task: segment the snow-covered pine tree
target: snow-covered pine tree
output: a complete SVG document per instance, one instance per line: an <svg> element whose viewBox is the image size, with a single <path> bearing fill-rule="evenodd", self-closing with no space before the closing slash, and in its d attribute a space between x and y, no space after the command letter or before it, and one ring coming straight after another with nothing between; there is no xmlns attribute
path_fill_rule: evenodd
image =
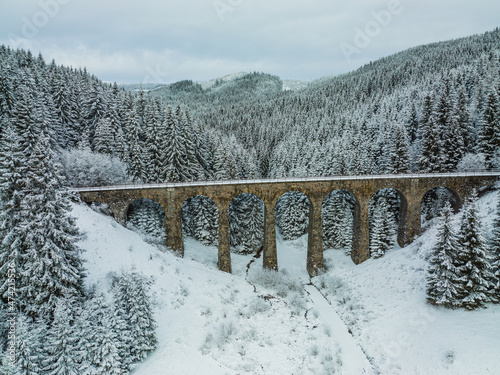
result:
<svg viewBox="0 0 500 375"><path fill-rule="evenodd" d="M145 109L144 119L145 137L144 160L147 161L144 165L145 169L144 169L146 181L144 182L155 182L164 181L163 176L163 168L165 162L162 157L165 150L161 148L163 137L165 136L162 128L163 120L159 100L149 100Z"/></svg>
<svg viewBox="0 0 500 375"><path fill-rule="evenodd" d="M23 314L18 314L16 321L16 333L15 337L16 357L16 362L14 375L37 375L43 373L42 360L43 354L41 341L44 333L44 326L33 322Z"/></svg>
<svg viewBox="0 0 500 375"><path fill-rule="evenodd" d="M491 262L492 272L494 276L494 285L492 291L492 299L499 304L500 300L500 197L498 193L497 194L496 216L493 222L493 227L490 240L489 247L490 254L491 258Z"/></svg>
<svg viewBox="0 0 500 375"><path fill-rule="evenodd" d="M186 167L184 171L185 175L183 181L191 181L200 179L204 174L202 165L200 165L196 148L197 146L193 140L195 136L192 123L189 114L178 107L176 110L176 116L179 128L179 134L184 144L185 154L185 159Z"/></svg>
<svg viewBox="0 0 500 375"><path fill-rule="evenodd" d="M439 109L444 109L439 106L442 101L438 102L430 113L428 112L430 108L428 106L435 101L434 96L432 97L426 97L424 105L424 112L423 116L424 120L427 119L427 121L423 122L420 128L421 142L421 154L418 160L418 167L421 172L437 172L441 170L440 161L441 163L441 124L440 122L445 114L440 112Z"/></svg>
<svg viewBox="0 0 500 375"><path fill-rule="evenodd" d="M23 188L24 187L22 178L26 167L22 161L23 155L19 145L19 141L16 133L11 126L4 130L4 136L0 141L0 255L0 295L3 301L7 301L8 281L8 273L10 268L13 267L18 270L21 263L21 256L23 253L23 244L26 233L22 230L21 225L23 218L21 206L21 201L24 195ZM16 281L17 287L19 281L17 277Z"/></svg>
<svg viewBox="0 0 500 375"><path fill-rule="evenodd" d="M193 230L194 238L196 239L206 246L215 246L218 242L218 222L219 218L217 205L214 201L204 196L197 196L192 199L194 199L198 208L194 213L193 220Z"/></svg>
<svg viewBox="0 0 500 375"><path fill-rule="evenodd" d="M85 125L85 130L88 134L90 143L93 148L94 145L94 138L97 126L100 121L105 115L107 111L107 102L105 98L105 94L103 88L98 83L94 81L83 99L84 100L83 107L83 117Z"/></svg>
<svg viewBox="0 0 500 375"><path fill-rule="evenodd" d="M125 322L130 334L129 358L132 363L139 362L145 359L149 353L155 350L157 345L157 339L155 331L156 325L153 315L151 301L148 292L147 281L144 276L134 271L127 273L123 272L116 280L113 290L116 314Z"/></svg>
<svg viewBox="0 0 500 375"><path fill-rule="evenodd" d="M41 316L50 317L53 313L59 298L79 298L83 292L83 280L84 274L79 248L75 245L78 235L78 231L73 220L69 215L69 197L61 190L61 179L59 173L59 167L49 146L49 139L42 130L32 153L26 156L26 173L23 177L25 191L20 203L24 220L19 225L26 234L23 244L24 249L21 255L20 284L18 290L18 299L23 311L33 318Z"/></svg>
<svg viewBox="0 0 500 375"><path fill-rule="evenodd" d="M254 252L262 247L264 231L263 225L264 219L264 209L262 200L253 194L241 194L232 200L228 210L230 231L230 240L231 246L235 252L245 254Z"/></svg>
<svg viewBox="0 0 500 375"><path fill-rule="evenodd" d="M107 304L102 293L99 293L95 295L84 304L83 319L79 318L79 322L83 327L80 337L83 341L80 346L85 352L80 369L81 375L118 375L122 374L122 359L120 356L121 345L126 344L120 342L118 334L113 326L111 317L114 313Z"/></svg>
<svg viewBox="0 0 500 375"><path fill-rule="evenodd" d="M280 197L276 205L276 221L284 240L294 240L307 233L309 222L309 200L305 194L298 192L289 192Z"/></svg>
<svg viewBox="0 0 500 375"><path fill-rule="evenodd" d="M79 359L80 355L78 346L80 333L75 325L74 311L76 310L75 301L55 298L57 300L55 304L56 306L51 324L46 337L46 351L43 362L44 370L44 374L51 375L80 375L79 366L80 368Z"/></svg>
<svg viewBox="0 0 500 375"><path fill-rule="evenodd" d="M389 151L389 163L387 172L395 174L406 173L410 172L410 161L409 144L408 137L406 133L406 129L401 125L395 125L393 128L391 147Z"/></svg>
<svg viewBox="0 0 500 375"><path fill-rule="evenodd" d="M478 194L474 191L464 205L461 217L458 241L460 249L459 255L460 267L461 272L464 277L463 285L459 288L464 292L461 295L460 305L470 310L482 307L489 299L489 291L492 287L491 282L493 278L490 265L487 258L487 247L478 213L476 202Z"/></svg>
<svg viewBox="0 0 500 375"><path fill-rule="evenodd" d="M449 115L448 126L445 132L444 137L443 164L444 170L451 171L456 169L457 165L467 152L467 147L469 134L468 123L468 116L466 111L467 107L467 100L463 90L459 90L458 93L453 92L452 99L452 107Z"/></svg>
<svg viewBox="0 0 500 375"><path fill-rule="evenodd" d="M126 111L124 122L124 127L126 130L126 135L129 153L127 157L128 173L134 182L140 182L146 179L145 173L144 148L143 143L141 140L141 131L138 117L135 112L133 106Z"/></svg>
<svg viewBox="0 0 500 375"><path fill-rule="evenodd" d="M99 153L109 154L112 155L114 150L114 136L111 121L109 117L104 117L99 120L96 127L94 141L94 150Z"/></svg>
<svg viewBox="0 0 500 375"><path fill-rule="evenodd" d="M377 258L383 256L387 250L391 249L394 245L396 230L396 219L392 210L385 197L380 197L377 201L373 208L373 215L370 221L370 253L372 257Z"/></svg>
<svg viewBox="0 0 500 375"><path fill-rule="evenodd" d="M460 306L463 289L463 275L459 264L460 246L458 240L458 236L453 229L452 218L452 208L448 201L442 210L439 224L437 232L437 241L431 251L427 279L427 301L432 304L452 308Z"/></svg>
<svg viewBox="0 0 500 375"><path fill-rule="evenodd" d="M492 86L487 94L484 109L482 115L482 119L479 138L479 151L485 155L487 169L492 167L492 160L496 153L500 148L500 101L498 92L496 87Z"/></svg>
<svg viewBox="0 0 500 375"><path fill-rule="evenodd" d="M378 258L384 255L387 249L385 240L387 229L384 225L386 222L383 211L378 204L374 209L374 211L371 225L370 236L370 256L373 258Z"/></svg>
<svg viewBox="0 0 500 375"><path fill-rule="evenodd" d="M353 228L353 219L354 203L350 194L344 191L338 191L328 195L324 201L322 207L323 242L325 249L331 248L338 249L343 249L346 255L350 255L352 246Z"/></svg>

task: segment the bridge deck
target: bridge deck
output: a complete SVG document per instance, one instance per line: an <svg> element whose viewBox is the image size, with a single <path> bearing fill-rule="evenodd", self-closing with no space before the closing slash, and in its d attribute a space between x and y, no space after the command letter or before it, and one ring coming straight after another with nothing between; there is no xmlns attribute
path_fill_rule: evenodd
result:
<svg viewBox="0 0 500 375"><path fill-rule="evenodd" d="M392 179L414 179L448 177L448 178L457 177L497 176L500 177L500 170L491 170L487 171L454 172L446 173L400 174L365 175L345 176L309 177L300 177L273 179L259 179L237 180L200 181L180 182L153 183L145 184L129 184L106 186L83 187L73 188L71 190L77 192L104 191L109 190L127 190L138 189L161 188L170 188L192 186L207 186L230 185L268 184L270 183L297 182L339 181L346 180L361 180Z"/></svg>

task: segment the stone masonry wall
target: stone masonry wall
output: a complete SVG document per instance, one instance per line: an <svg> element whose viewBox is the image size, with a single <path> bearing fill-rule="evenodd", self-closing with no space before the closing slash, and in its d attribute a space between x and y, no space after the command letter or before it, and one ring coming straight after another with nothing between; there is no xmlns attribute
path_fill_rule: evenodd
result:
<svg viewBox="0 0 500 375"><path fill-rule="evenodd" d="M274 209L278 199L286 192L297 191L304 193L310 199L310 214L309 235L306 267L311 276L317 275L323 271L323 255L321 210L322 202L330 192L341 189L349 191L355 198L354 238L351 259L357 264L369 259L369 242L368 209L369 201L376 192L384 188L393 188L400 193L402 204L398 234L398 242L400 246L408 245L420 233L421 203L423 196L431 189L442 186L456 192L461 204L473 189L495 184L498 177L494 176L448 177L432 177L356 179L315 181L208 185L108 190L80 192L83 202L100 202L108 204L118 222L125 223L128 207L135 199L146 198L158 202L165 211L166 217L167 245L182 256L184 252L182 234L181 206L191 196L202 195L209 197L217 204L219 211L219 269L231 273L231 257L229 243L228 207L232 199L241 193L251 193L261 198L265 206L264 242L263 257L264 267L277 270L278 262L276 250L275 215Z"/></svg>

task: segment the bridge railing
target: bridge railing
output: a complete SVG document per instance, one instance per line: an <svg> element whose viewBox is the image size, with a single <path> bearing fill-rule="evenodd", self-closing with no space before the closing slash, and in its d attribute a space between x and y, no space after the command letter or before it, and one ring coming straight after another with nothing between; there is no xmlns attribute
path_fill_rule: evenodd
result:
<svg viewBox="0 0 500 375"><path fill-rule="evenodd" d="M156 183L139 183L133 184L129 183L104 186L99 186L73 187L68 190L76 192L105 191L110 190L144 189L159 188L170 188L190 186L209 186L230 185L253 184L271 183L294 182L334 181L339 180L362 180L385 179L400 179L448 177L500 176L500 169L489 169L485 170L476 170L460 172L426 173L392 174L366 175L336 176L302 177L290 177L274 179L267 178L261 179L231 180L212 180Z"/></svg>

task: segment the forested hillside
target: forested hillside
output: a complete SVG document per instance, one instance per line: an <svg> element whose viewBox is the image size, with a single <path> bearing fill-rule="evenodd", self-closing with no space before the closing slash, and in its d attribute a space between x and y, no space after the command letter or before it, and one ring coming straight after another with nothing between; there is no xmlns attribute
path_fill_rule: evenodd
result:
<svg viewBox="0 0 500 375"><path fill-rule="evenodd" d="M446 171L458 169L498 167L499 144L500 30L458 40L417 47L369 64L351 73L311 83L307 88L296 92L282 90L283 82L277 77L261 73L236 75L234 79L216 80L204 88L201 84L185 81L134 94L102 82L87 72L48 63L26 51L0 47L0 101L3 130L20 115L20 107L30 108L29 117L34 121L45 121L53 134L52 139L56 151L84 149L121 160L131 179L143 182L350 174L395 173L410 171ZM114 163L110 175L119 182L128 179ZM70 174L69 184L90 183ZM68 171L85 166L66 165Z"/></svg>
<svg viewBox="0 0 500 375"><path fill-rule="evenodd" d="M203 83L185 81L130 91L103 82L86 72L45 62L41 56L34 57L31 52L0 47L0 115L2 139L20 124L37 129L43 124L50 145L62 167L63 184L73 186L103 185L131 182L151 182L240 179L267 177L287 177L444 171L500 168L500 29L490 32L457 40L416 47L371 63L353 72L331 78L318 79L299 91L284 90L281 78L263 73L238 73ZM341 194L324 202L324 219L325 243L348 249L350 242L349 235L341 237L352 217L351 197ZM212 204L197 198L188 201L184 210L186 232L208 244L217 243L216 212ZM291 193L279 201L277 208L277 223L286 238L295 238L305 232L308 218L306 197ZM254 228L260 216L260 203L250 196L235 201L232 213L235 223L248 219ZM387 191L371 203L374 210L384 212L392 227L397 225L398 199L394 192ZM232 238L233 248L245 251L261 246L253 233L240 233L240 239ZM438 212L437 197L447 193L442 191L424 201L425 220L431 219ZM161 229L150 229L151 234L161 233ZM149 228L158 227L149 223L141 226ZM138 216L133 223L141 222Z"/></svg>

